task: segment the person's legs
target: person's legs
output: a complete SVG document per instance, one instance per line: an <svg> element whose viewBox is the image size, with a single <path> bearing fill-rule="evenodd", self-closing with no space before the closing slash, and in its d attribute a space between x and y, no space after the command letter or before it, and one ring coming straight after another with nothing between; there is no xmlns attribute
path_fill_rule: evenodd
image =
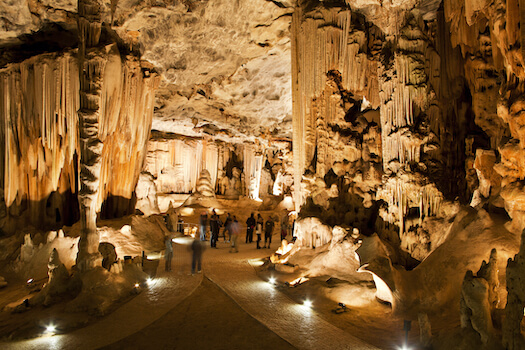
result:
<svg viewBox="0 0 525 350"><path fill-rule="evenodd" d="M195 253L193 253L192 260L192 264L191 273L193 274L195 273L195 269L197 258L197 254Z"/></svg>
<svg viewBox="0 0 525 350"><path fill-rule="evenodd" d="M272 234L269 234L268 239L268 244L267 248L270 249L270 247L272 239Z"/></svg>
<svg viewBox="0 0 525 350"><path fill-rule="evenodd" d="M171 266L173 254L173 252L170 252L169 254L168 252L165 258L165 271L171 271Z"/></svg>
<svg viewBox="0 0 525 350"><path fill-rule="evenodd" d="M237 241L238 237L237 235L234 235L231 237L232 241L232 248L235 248L235 252L238 252L238 248Z"/></svg>
<svg viewBox="0 0 525 350"><path fill-rule="evenodd" d="M206 234L206 227L205 225L201 225L200 232L200 240L203 241L205 240Z"/></svg>
<svg viewBox="0 0 525 350"><path fill-rule="evenodd" d="M256 244L257 242L257 247L255 248L260 249L261 249L260 244L261 238L261 234L257 234L257 240Z"/></svg>
<svg viewBox="0 0 525 350"><path fill-rule="evenodd" d="M202 254L198 254L197 257L197 271L200 273L202 269L201 268L201 264L202 258L201 260Z"/></svg>

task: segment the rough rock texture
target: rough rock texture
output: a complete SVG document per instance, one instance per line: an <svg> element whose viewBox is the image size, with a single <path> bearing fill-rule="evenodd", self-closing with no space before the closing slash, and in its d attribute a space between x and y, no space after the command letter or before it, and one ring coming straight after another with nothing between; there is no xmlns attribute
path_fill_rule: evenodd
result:
<svg viewBox="0 0 525 350"><path fill-rule="evenodd" d="M499 302L499 298L497 294L498 281L497 270L497 253L493 248L488 265L484 260L476 276L474 276L472 271L468 270L463 281L460 304L460 319L462 328L470 328L476 331L480 336L483 344L487 344L490 337L492 337L494 332L492 315Z"/></svg>
<svg viewBox="0 0 525 350"><path fill-rule="evenodd" d="M503 335L503 344L507 349L512 350L522 349L525 345L525 340L521 332L521 322L523 318L523 312L525 305L525 289L523 275L525 268L525 229L521 236L521 243L519 252L514 257L514 259L508 258L506 274L507 292L507 303L505 307L505 318L502 331Z"/></svg>
<svg viewBox="0 0 525 350"><path fill-rule="evenodd" d="M70 278L69 273L65 266L61 261L57 250L53 249L49 258L48 265L48 280L38 295L31 299L30 303L37 304L43 303L43 305L48 306L59 301L61 297L63 297L65 293L70 292L72 288L72 284L70 282Z"/></svg>

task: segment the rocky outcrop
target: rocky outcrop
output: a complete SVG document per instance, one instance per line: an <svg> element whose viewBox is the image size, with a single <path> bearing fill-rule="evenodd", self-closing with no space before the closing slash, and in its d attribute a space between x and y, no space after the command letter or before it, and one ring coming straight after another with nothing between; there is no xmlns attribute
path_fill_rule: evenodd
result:
<svg viewBox="0 0 525 350"><path fill-rule="evenodd" d="M503 343L506 349L513 350L522 349L525 345L525 340L521 332L521 322L523 318L523 311L525 307L525 289L523 277L525 269L525 229L521 236L521 243L519 252L514 257L514 259L508 258L506 274L507 303L505 307L505 318L502 331Z"/></svg>
<svg viewBox="0 0 525 350"><path fill-rule="evenodd" d="M497 262L497 253L494 248L491 252L489 263L483 262L476 276L474 276L472 271L468 270L463 281L460 304L460 311L461 327L473 329L480 335L482 343L486 345L490 337L494 337L494 332L492 315L499 303L499 297L497 293L497 287L499 286Z"/></svg>

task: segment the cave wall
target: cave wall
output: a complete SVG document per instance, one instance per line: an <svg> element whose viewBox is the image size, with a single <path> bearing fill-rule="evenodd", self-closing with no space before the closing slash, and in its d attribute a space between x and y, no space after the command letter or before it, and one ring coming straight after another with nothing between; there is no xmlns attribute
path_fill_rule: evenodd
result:
<svg viewBox="0 0 525 350"><path fill-rule="evenodd" d="M206 169L210 173L212 186L216 194L227 197L236 197L243 196L254 199L261 199L266 196L274 194L274 187L279 187L278 195L290 193L291 184L288 180L291 176L291 166L288 167L290 142L275 142L271 145L258 143L251 143L235 144L203 138L188 137L181 135L153 131L152 136L147 144L147 155L143 171L151 176L158 195L167 194L186 194L193 193L202 170Z"/></svg>
<svg viewBox="0 0 525 350"><path fill-rule="evenodd" d="M298 1L292 20L292 78L294 141L294 177L297 207L302 206L303 215L320 215L328 224L335 216L346 224L368 230L361 221L374 220L360 211L377 205L379 209L370 214L379 216L373 228L384 240L419 259L423 259L435 248L436 240L429 237L428 218L443 218L450 214L453 202L504 208L513 219L511 230L519 233L523 227L523 155L521 119L523 86L520 80L523 76L519 6L518 1L410 1L383 4L349 0L343 1ZM367 169L375 169L375 175L358 191L350 184L366 182ZM347 221L332 203L338 203L341 211L358 213ZM334 182L330 177L338 179L337 194L332 187ZM364 179L355 182L355 173L362 174ZM377 135L368 134L373 125ZM341 199L355 194L352 201Z"/></svg>
<svg viewBox="0 0 525 350"><path fill-rule="evenodd" d="M18 224L32 223L35 227L60 227L64 224L73 224L78 218L79 166L80 148L78 111L80 107L78 60L76 51L67 51L62 53L42 54L20 62L11 64L0 71L0 117L2 124L0 135L1 173L0 178L6 210L2 212L2 230L13 233ZM100 183L96 204L97 212L104 206L108 216L121 215L133 208L132 197L145 156L145 146L149 136L153 110L154 94L157 78L134 57L122 57L115 46L104 48L107 61L101 96L102 103L99 124L99 137L102 141Z"/></svg>

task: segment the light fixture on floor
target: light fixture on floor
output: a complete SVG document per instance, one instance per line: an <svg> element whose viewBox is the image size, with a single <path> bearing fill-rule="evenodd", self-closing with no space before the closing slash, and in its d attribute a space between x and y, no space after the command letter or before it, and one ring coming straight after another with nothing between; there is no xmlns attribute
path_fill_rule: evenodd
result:
<svg viewBox="0 0 525 350"><path fill-rule="evenodd" d="M270 277L268 280L269 283L273 285L276 283L276 279L274 277Z"/></svg>
<svg viewBox="0 0 525 350"><path fill-rule="evenodd" d="M55 325L51 323L52 324L47 325L46 328L45 333L51 335L55 334L56 330L56 326Z"/></svg>
<svg viewBox="0 0 525 350"><path fill-rule="evenodd" d="M311 308L312 306L312 301L308 299L306 299L305 301L304 299L303 306L304 306L308 308Z"/></svg>
<svg viewBox="0 0 525 350"><path fill-rule="evenodd" d="M135 283L134 286L134 288L139 288L140 286L140 284L139 283Z"/></svg>

